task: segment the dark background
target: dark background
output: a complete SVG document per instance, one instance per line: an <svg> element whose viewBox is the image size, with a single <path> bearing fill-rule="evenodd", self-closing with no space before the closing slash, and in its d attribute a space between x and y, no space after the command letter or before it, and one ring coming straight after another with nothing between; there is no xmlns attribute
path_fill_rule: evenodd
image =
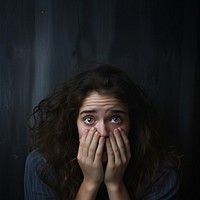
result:
<svg viewBox="0 0 200 200"><path fill-rule="evenodd" d="M24 162L28 151L27 146L28 140L27 119L33 107L52 90L56 84L88 68L89 64L100 63L111 63L116 64L128 72L133 79L143 85L151 96L160 114L164 128L172 143L176 144L179 151L184 155L181 173L181 186L180 199L198 199L199 193L199 172L200 168L198 148L199 121L200 81L199 72L200 34L199 0L193 0L92 0L0 0L0 200L23 200L23 182Z"/></svg>

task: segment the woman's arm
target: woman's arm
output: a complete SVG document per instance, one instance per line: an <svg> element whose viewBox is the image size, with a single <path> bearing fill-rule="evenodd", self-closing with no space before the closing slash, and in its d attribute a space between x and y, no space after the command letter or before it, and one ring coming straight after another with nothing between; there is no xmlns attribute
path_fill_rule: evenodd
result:
<svg viewBox="0 0 200 200"><path fill-rule="evenodd" d="M107 187L107 189L108 195L110 200L130 200L130 198L127 190L125 185L123 183L117 187Z"/></svg>
<svg viewBox="0 0 200 200"><path fill-rule="evenodd" d="M81 184L77 194L75 200L95 200L96 198L97 193L99 189L99 187L97 184L96 186L88 183L85 181L83 181L82 184Z"/></svg>

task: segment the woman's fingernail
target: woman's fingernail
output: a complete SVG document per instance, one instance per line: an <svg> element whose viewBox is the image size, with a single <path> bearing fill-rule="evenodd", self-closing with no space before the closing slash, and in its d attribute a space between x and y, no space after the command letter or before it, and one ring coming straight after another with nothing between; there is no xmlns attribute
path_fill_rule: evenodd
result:
<svg viewBox="0 0 200 200"><path fill-rule="evenodd" d="M96 131L96 129L97 128L93 127L91 129L92 132Z"/></svg>

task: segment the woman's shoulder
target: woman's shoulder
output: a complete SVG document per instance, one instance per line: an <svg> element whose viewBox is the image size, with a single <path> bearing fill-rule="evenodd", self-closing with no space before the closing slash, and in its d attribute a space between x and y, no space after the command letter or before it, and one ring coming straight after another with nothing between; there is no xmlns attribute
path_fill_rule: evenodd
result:
<svg viewBox="0 0 200 200"><path fill-rule="evenodd" d="M176 169L171 161L163 161L159 169L156 174L155 178L152 185L150 186L149 190L149 196L156 197L162 199L177 199L177 197L179 190L180 184L179 175L177 169Z"/></svg>
<svg viewBox="0 0 200 200"><path fill-rule="evenodd" d="M42 166L47 162L44 156L37 150L32 150L34 151L29 152L27 155L25 164L27 168L28 167L30 169L38 169Z"/></svg>
<svg viewBox="0 0 200 200"><path fill-rule="evenodd" d="M169 182L171 184L177 185L179 181L179 175L178 170L171 161L167 160L163 161L162 161L160 166L156 174L155 179L156 182L165 183L166 183L167 186Z"/></svg>
<svg viewBox="0 0 200 200"><path fill-rule="evenodd" d="M47 162L47 161L43 155L38 151L36 150L30 151L27 155L25 163L24 182L24 189L25 199L54 199L53 196L52 192L49 188L43 181L41 178L41 173L44 168L44 167ZM50 182L54 181L54 175L53 171L48 171L46 172L44 179Z"/></svg>
<svg viewBox="0 0 200 200"><path fill-rule="evenodd" d="M178 183L179 179L179 175L178 170L171 161L163 161L163 162L157 173L157 174L156 178L161 180L160 181L166 182L170 182L171 184L174 183L176 185Z"/></svg>

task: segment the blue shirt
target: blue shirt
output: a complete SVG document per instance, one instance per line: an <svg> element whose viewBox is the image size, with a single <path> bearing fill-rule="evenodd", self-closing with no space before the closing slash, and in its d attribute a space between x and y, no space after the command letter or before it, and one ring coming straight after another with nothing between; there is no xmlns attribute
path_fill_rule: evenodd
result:
<svg viewBox="0 0 200 200"><path fill-rule="evenodd" d="M51 200L55 199L54 196L53 192L48 188L46 184L45 185L41 179L40 180L39 174L42 166L46 163L46 159L37 151L33 151L29 153L26 159L25 165L24 182L24 199L27 200Z"/></svg>
<svg viewBox="0 0 200 200"><path fill-rule="evenodd" d="M43 183L39 176L39 172L40 172L42 166L46 163L46 159L38 152L37 151L33 151L28 154L28 155L26 159L25 167L24 180L24 196L25 200L54 200L55 198L53 193L49 187ZM157 175L153 185L151 187L147 187L143 197L140 199L145 200L174 200L178 199L179 181L178 175L177 174L174 170L170 169L168 170L161 170ZM54 180L52 179L56 177L52 174L49 175L50 180ZM157 190L152 189L155 188L161 188Z"/></svg>

